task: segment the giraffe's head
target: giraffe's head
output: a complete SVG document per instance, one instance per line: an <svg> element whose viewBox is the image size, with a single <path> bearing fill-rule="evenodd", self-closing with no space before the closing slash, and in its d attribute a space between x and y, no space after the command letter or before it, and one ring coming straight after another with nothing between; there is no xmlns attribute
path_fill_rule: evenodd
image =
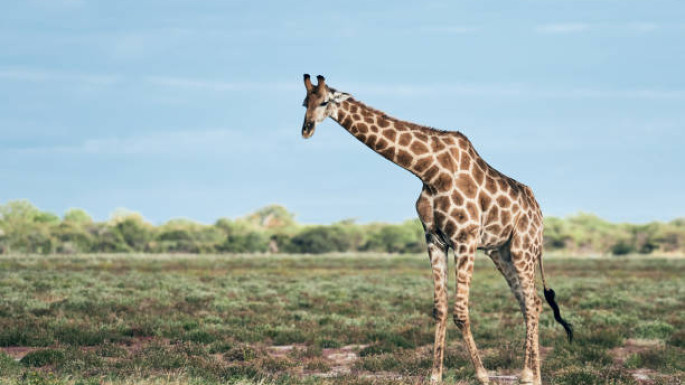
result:
<svg viewBox="0 0 685 385"><path fill-rule="evenodd" d="M340 92L328 87L325 83L325 78L318 74L317 79L318 84L315 87L311 82L309 74L304 74L304 82L307 94L302 105L307 109L305 115L302 130L302 135L305 139L311 137L314 133L316 125L336 113L341 102L349 98L349 94Z"/></svg>

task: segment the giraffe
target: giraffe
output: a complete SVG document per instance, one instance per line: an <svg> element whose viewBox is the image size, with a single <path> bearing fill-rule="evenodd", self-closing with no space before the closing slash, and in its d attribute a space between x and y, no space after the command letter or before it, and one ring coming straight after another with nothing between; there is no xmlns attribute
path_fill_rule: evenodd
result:
<svg viewBox="0 0 685 385"><path fill-rule="evenodd" d="M442 376L446 329L448 316L448 250L454 250L456 286L452 319L460 331L480 383L485 384L489 382L488 374L482 363L470 329L469 310L469 292L476 250L483 250L503 275L520 306L525 320L526 331L524 365L519 381L526 384L541 384L538 322L543 303L536 294L535 271L539 266L545 298L554 312L555 320L563 326L570 341L573 335L571 325L561 317L552 289L547 286L542 266L543 224L541 210L530 188L495 170L480 157L469 140L460 132L442 131L393 118L356 100L350 95L328 87L323 76L317 76L318 85L312 85L309 74L304 74L304 82L307 94L303 104L306 109L301 135L306 139L313 135L317 124L330 117L372 150L418 177L424 184L415 206L424 229L434 285L433 316L436 322L431 383L441 383Z"/></svg>

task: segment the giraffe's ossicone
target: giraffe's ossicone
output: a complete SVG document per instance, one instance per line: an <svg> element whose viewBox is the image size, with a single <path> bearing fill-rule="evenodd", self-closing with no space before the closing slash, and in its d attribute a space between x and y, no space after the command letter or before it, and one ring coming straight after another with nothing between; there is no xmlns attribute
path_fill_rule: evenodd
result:
<svg viewBox="0 0 685 385"><path fill-rule="evenodd" d="M523 312L526 328L524 367L520 377L520 383L541 384L538 321L543 305L535 290L535 271L539 266L546 300L554 310L555 319L562 324L571 340L572 328L561 316L552 291L546 284L542 267L543 223L541 210L530 188L502 174L486 163L478 154L469 140L459 132L438 130L393 118L356 100L350 95L328 87L323 76L317 76L317 85L312 84L309 75L304 74L304 82L307 94L303 104L307 108L301 132L304 138L312 137L317 124L329 117L336 121L357 139L382 156L417 176L424 184L416 205L418 215L424 227L434 283L434 316L436 323L433 363L431 382L441 382L448 312L448 271L447 254L449 249L454 250L456 287L454 298L453 319L461 332L479 381L486 385L489 381L488 374L481 361L470 329L469 310L469 292L476 250L481 249L488 255L505 278Z"/></svg>

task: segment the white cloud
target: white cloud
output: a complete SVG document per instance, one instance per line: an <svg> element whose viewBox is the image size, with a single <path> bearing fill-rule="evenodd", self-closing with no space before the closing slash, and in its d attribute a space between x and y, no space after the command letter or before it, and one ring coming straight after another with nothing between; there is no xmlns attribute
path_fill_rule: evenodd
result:
<svg viewBox="0 0 685 385"><path fill-rule="evenodd" d="M175 77L163 77L153 76L151 77L146 77L145 81L150 84L163 87L177 88L198 89L217 91L248 91L283 90L292 90L301 88L299 82L229 82L218 80Z"/></svg>
<svg viewBox="0 0 685 385"><path fill-rule="evenodd" d="M571 22L569 23L552 23L537 25L534 30L539 33L552 34L567 34L604 31L605 32L619 32L648 33L653 32L665 26L650 22L609 23L595 23Z"/></svg>
<svg viewBox="0 0 685 385"><path fill-rule="evenodd" d="M97 86L102 86L113 85L121 80L119 76L113 75L98 75L82 73L65 72L49 70L14 68L0 68L0 79L4 79L12 81L43 82L55 82L80 83Z"/></svg>
<svg viewBox="0 0 685 385"><path fill-rule="evenodd" d="M352 93L379 95L421 96L436 95L436 94L458 96L515 96L520 95L526 91L521 86L512 84L512 85L501 84L497 85L459 84L438 84L426 85L396 84L392 85L370 84L353 84L350 88L356 91Z"/></svg>
<svg viewBox="0 0 685 385"><path fill-rule="evenodd" d="M164 132L155 132L136 136L87 139L79 143L57 146L43 146L15 149L10 151L19 154L68 154L113 155L161 155L170 154L175 156L208 154L213 155L225 153L250 152L257 146L265 147L269 146L269 142L262 143L260 137L237 130L218 129L214 130L196 130Z"/></svg>
<svg viewBox="0 0 685 385"><path fill-rule="evenodd" d="M659 24L644 22L638 22L636 23L631 23L626 26L627 29L637 32L645 33L650 32L652 32L660 28Z"/></svg>
<svg viewBox="0 0 685 385"><path fill-rule="evenodd" d="M343 89L358 95L397 95L407 97L412 97L436 95L451 96L506 97L581 98L628 99L676 99L685 98L685 89L632 89L543 87L535 85L519 83L479 84L380 84L347 82ZM37 82L58 82L73 83L96 86L111 86L127 82L148 84L156 87L221 92L249 92L294 91L300 90L301 86L299 79L290 81L277 81L237 82L214 79L182 77L146 76L139 78L127 78L117 75L103 75L17 68L11 69L0 69L0 80L5 79L12 81Z"/></svg>
<svg viewBox="0 0 685 385"><path fill-rule="evenodd" d="M151 76L143 76L142 82L160 87L194 89L217 91L248 91L295 90L301 87L299 80L290 82L267 81L261 82L233 82L216 79L208 79L177 77ZM126 78L120 75L94 74L27 68L0 68L0 80L40 83L51 82L74 83L95 86L109 86L128 81L140 82L142 78Z"/></svg>
<svg viewBox="0 0 685 385"><path fill-rule="evenodd" d="M574 88L576 89L558 90L541 90L534 93L539 97L574 98L595 98L618 99L674 99L685 98L685 90L665 90L643 89L626 89L622 90L608 89Z"/></svg>
<svg viewBox="0 0 685 385"><path fill-rule="evenodd" d="M468 26L453 25L449 26L424 26L417 29L421 32L437 33L452 34L465 34L474 32L478 30L477 28Z"/></svg>
<svg viewBox="0 0 685 385"><path fill-rule="evenodd" d="M568 98L609 99L674 99L685 98L685 90L678 89L670 90L646 89L613 89L591 88L548 88L522 84L456 84L398 85L362 84L352 84L350 89L355 89L357 94L376 95L396 95L414 97L435 95L448 96L512 97Z"/></svg>
<svg viewBox="0 0 685 385"><path fill-rule="evenodd" d="M86 5L86 0L31 0L30 3L31 3L48 8L69 7L81 7Z"/></svg>
<svg viewBox="0 0 685 385"><path fill-rule="evenodd" d="M538 25L535 29L536 31L542 33L557 34L561 34L576 33L588 31L592 27L586 23L552 23L548 24Z"/></svg>

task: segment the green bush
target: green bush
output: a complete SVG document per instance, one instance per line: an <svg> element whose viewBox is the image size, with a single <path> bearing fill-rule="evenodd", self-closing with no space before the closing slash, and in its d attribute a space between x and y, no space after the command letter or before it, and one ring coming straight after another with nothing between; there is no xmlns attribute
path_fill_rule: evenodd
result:
<svg viewBox="0 0 685 385"><path fill-rule="evenodd" d="M334 226L317 226L306 229L293 237L287 251L298 253L308 253L317 254L331 252L351 251L352 242L346 236L345 232L342 228Z"/></svg>
<svg viewBox="0 0 685 385"><path fill-rule="evenodd" d="M421 252L424 250L423 241L424 235L420 224L410 221L397 225L383 225L371 234L364 248L366 250L394 253L409 252Z"/></svg>
<svg viewBox="0 0 685 385"><path fill-rule="evenodd" d="M667 339L675 331L675 327L666 322L655 320L657 321L653 321L639 324L636 329L636 336L640 338L651 339Z"/></svg>
<svg viewBox="0 0 685 385"><path fill-rule="evenodd" d="M615 244L611 247L611 251L613 255L625 255L629 254L634 253L637 251L635 247L631 244L626 241L622 240Z"/></svg>
<svg viewBox="0 0 685 385"><path fill-rule="evenodd" d="M218 251L233 253L246 253L263 252L267 251L268 245L268 239L265 234L257 232L250 232L243 235L244 234L229 235L223 243L217 247Z"/></svg>
<svg viewBox="0 0 685 385"><path fill-rule="evenodd" d="M7 375L11 375L19 372L20 366L12 357L4 353L5 352L0 352L0 373Z"/></svg>
<svg viewBox="0 0 685 385"><path fill-rule="evenodd" d="M58 350L52 349L43 349L31 352L25 355L19 362L25 366L36 367L40 367L50 365L58 365L64 362L65 356L63 352Z"/></svg>
<svg viewBox="0 0 685 385"><path fill-rule="evenodd" d="M391 253L422 253L426 250L421 222L416 219L397 224L374 223L358 224L349 219L325 226L303 226L296 223L294 215L281 206L270 205L237 220L222 218L210 226L184 219L176 219L159 226L147 223L141 215L121 209L108 222L94 222L84 210L74 209L67 211L62 219L51 213L41 211L28 201L20 200L0 205L0 253L113 253L147 252L152 253L241 253L270 252L311 253L315 254L331 252L368 251ZM685 217L668 222L653 222L645 224L620 224L608 222L592 214L581 213L567 218L545 218L544 247L548 250L583 253L623 255L635 253L685 253Z"/></svg>

